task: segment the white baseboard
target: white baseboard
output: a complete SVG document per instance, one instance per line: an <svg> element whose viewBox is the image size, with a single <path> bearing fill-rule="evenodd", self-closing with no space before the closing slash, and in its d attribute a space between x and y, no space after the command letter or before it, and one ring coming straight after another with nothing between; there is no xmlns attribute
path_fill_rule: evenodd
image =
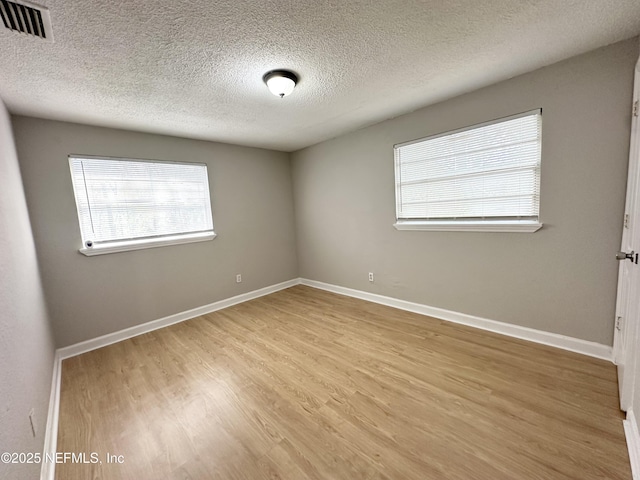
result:
<svg viewBox="0 0 640 480"><path fill-rule="evenodd" d="M475 316L397 299L385 296L302 278L299 282L304 285L404 310L416 313L505 335L578 353L613 362L612 347L597 343L553 333L487 319Z"/></svg>
<svg viewBox="0 0 640 480"><path fill-rule="evenodd" d="M627 413L626 420L623 421L624 428L632 471L632 476L633 480L640 480L640 433L633 410L629 410Z"/></svg>
<svg viewBox="0 0 640 480"><path fill-rule="evenodd" d="M58 425L60 398L61 364L61 358L56 350L54 357L53 373L52 376L50 397L46 427L44 439L43 456L40 476L41 480L54 480L55 476L55 464L46 460L48 455L55 455L57 444ZM51 456L47 458L55 458Z"/></svg>
<svg viewBox="0 0 640 480"><path fill-rule="evenodd" d="M291 280L259 289L206 305L131 327L72 345L58 349L61 360L75 356L130 338L206 314L273 293L299 284L301 280L297 278Z"/></svg>

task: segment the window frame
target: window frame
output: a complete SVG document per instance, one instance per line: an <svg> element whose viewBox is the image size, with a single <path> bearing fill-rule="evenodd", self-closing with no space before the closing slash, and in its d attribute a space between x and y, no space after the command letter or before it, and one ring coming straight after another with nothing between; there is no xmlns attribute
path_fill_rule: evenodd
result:
<svg viewBox="0 0 640 480"><path fill-rule="evenodd" d="M213 220L213 206L211 200L211 191L208 164L200 162L186 162L166 160L142 159L127 157L115 157L77 154L69 154L68 159L73 193L76 210L76 215L82 246L78 251L86 256L92 256L152 248L167 246L208 241L216 238L215 227ZM107 243L86 247L82 232L80 208L74 182L74 173L72 164L73 160L100 160L162 164L195 165L205 166L208 192L209 212L211 216L212 231L180 233L169 235L162 235L133 239L114 240Z"/></svg>
<svg viewBox="0 0 640 480"><path fill-rule="evenodd" d="M398 208L401 201L398 182L400 165L397 155L398 149L406 146L468 131L532 115L539 115L540 127L540 150L542 150L542 108L537 108L531 110L444 132L400 143L394 145L394 184L395 194L396 220L393 226L398 230L439 231L502 232L513 232L532 233L542 228L543 224L540 220L540 202L538 206L538 215L536 220L526 219L510 219L498 218L474 219L470 218L460 219L403 219L398 217ZM541 176L542 151L540 155L540 180ZM539 185L538 196L540 196L541 185Z"/></svg>

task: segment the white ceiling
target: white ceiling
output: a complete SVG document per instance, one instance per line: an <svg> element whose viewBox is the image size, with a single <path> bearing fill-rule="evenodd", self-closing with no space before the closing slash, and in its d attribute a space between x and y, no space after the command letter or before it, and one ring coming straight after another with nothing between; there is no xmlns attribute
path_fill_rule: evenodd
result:
<svg viewBox="0 0 640 480"><path fill-rule="evenodd" d="M634 0L162 0L34 0L50 9L55 42L49 43L0 28L0 95L12 113L62 120L292 151L424 106L638 34L640 30L640 1ZM293 94L283 99L273 96L262 82L262 74L277 67L296 71L302 79Z"/></svg>

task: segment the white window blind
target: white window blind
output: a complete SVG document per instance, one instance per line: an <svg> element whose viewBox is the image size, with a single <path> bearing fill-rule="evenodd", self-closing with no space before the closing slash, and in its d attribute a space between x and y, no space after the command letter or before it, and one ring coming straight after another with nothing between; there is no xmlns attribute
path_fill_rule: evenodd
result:
<svg viewBox="0 0 640 480"><path fill-rule="evenodd" d="M396 205L398 222L421 220L425 222L488 221L538 221L539 206L541 146L541 111L537 110L520 115L395 146L394 150L396 177Z"/></svg>
<svg viewBox="0 0 640 480"><path fill-rule="evenodd" d="M213 229L207 170L206 165L202 164L70 156L69 160L83 244L86 249L97 249L111 245L142 245L169 239L176 240L187 238L212 237Z"/></svg>

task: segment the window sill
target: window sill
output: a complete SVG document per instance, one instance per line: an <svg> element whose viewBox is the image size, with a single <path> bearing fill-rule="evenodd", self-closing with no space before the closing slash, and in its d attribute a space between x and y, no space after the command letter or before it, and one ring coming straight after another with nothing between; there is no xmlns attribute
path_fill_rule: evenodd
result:
<svg viewBox="0 0 640 480"><path fill-rule="evenodd" d="M532 233L542 228L543 224L535 221L492 221L488 222L482 221L399 221L393 225L398 230L429 231L458 231L481 232L511 232Z"/></svg>
<svg viewBox="0 0 640 480"><path fill-rule="evenodd" d="M105 245L88 248L81 248L79 252L87 256L92 256L129 251L181 244L200 242L212 240L217 236L214 232L204 233L182 235L178 235L156 239L134 240L115 242Z"/></svg>

